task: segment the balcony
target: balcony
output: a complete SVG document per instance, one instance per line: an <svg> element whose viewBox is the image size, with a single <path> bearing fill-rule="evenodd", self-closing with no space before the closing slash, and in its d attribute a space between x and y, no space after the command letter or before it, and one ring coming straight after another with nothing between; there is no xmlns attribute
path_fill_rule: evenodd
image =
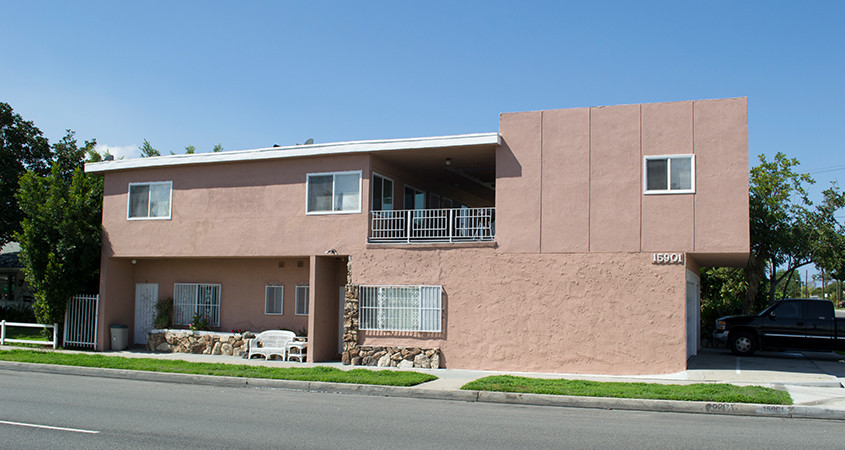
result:
<svg viewBox="0 0 845 450"><path fill-rule="evenodd" d="M459 208L370 211L370 229L368 243L401 244L430 243L457 243L493 241L495 236L495 207L486 207L482 208Z"/></svg>

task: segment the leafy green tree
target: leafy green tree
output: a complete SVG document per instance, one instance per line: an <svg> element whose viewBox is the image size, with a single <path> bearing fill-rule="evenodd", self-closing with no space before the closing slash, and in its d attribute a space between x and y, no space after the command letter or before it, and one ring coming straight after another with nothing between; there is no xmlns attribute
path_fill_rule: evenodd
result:
<svg viewBox="0 0 845 450"><path fill-rule="evenodd" d="M196 147L192 145L189 145L185 147L185 154L194 154L196 150Z"/></svg>
<svg viewBox="0 0 845 450"><path fill-rule="evenodd" d="M145 139L143 143L139 148L142 158L149 157L161 156L160 152L156 149Z"/></svg>
<svg viewBox="0 0 845 450"><path fill-rule="evenodd" d="M777 153L773 161L767 161L764 155L760 155L760 164L751 169L749 194L751 254L747 271L748 291L743 309L746 313L752 310L762 280L767 282L769 303L775 301L778 283L785 282L783 290L787 291L796 270L822 258L829 253L830 244L844 234L833 214L845 205L845 195L834 185L824 191L824 201L815 207L809 199L806 187L815 182L810 176L794 170L799 164L797 159L787 157L781 153ZM781 273L775 270L782 267Z"/></svg>
<svg viewBox="0 0 845 450"><path fill-rule="evenodd" d="M23 216L15 197L20 177L28 170L43 175L49 174L51 157L48 140L42 136L42 132L29 121L25 121L6 103L0 102L0 247L11 241L14 233L20 231L20 223Z"/></svg>
<svg viewBox="0 0 845 450"><path fill-rule="evenodd" d="M223 148L222 143L218 143L213 147L212 152L219 152L223 151Z"/></svg>
<svg viewBox="0 0 845 450"><path fill-rule="evenodd" d="M21 231L15 234L15 238L21 245L20 259L24 266L27 281L33 290L35 298L34 309L37 319L42 323L62 322L67 300L73 295L97 289L101 246L101 228L103 181L101 177L84 173L83 169L84 155L94 153L95 141L86 142L82 148L78 147L71 131L67 136L53 146L55 157L50 173L45 177L31 170L20 177L20 186L16 196L24 215L21 225Z"/></svg>
<svg viewBox="0 0 845 450"><path fill-rule="evenodd" d="M742 313L747 289L747 281L744 269L731 267L718 267L716 268L705 268L700 271L701 290L700 294L701 304L701 311L702 335L706 337L711 336L715 321L718 317Z"/></svg>

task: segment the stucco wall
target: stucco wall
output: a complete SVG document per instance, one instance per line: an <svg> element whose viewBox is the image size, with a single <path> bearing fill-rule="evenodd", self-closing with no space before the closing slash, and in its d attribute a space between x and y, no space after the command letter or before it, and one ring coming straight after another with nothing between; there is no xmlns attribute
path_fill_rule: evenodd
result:
<svg viewBox="0 0 845 450"><path fill-rule="evenodd" d="M502 251L507 253L610 252L647 252L668 251L707 255L700 259L707 264L743 265L749 250L748 216L747 100L742 98L552 110L502 114L499 125L504 144L497 150L497 241ZM654 195L643 193L643 156L670 154L693 154L695 158L695 193Z"/></svg>
<svg viewBox="0 0 845 450"><path fill-rule="evenodd" d="M348 155L322 158L294 158L285 160L195 165L109 172L105 177L103 222L104 242L110 253L120 257L256 257L290 255L305 256L323 253L330 248L348 254L366 244L368 200L370 191L367 171L369 164L369 155ZM362 212L350 214L306 215L306 173L362 170ZM172 220L127 220L127 195L129 182L173 181L172 202Z"/></svg>
<svg viewBox="0 0 845 450"><path fill-rule="evenodd" d="M652 265L650 255L633 253L523 254L505 254L493 249L415 249L388 251L373 249L352 258L353 281L357 284L442 284L444 291L443 333L396 333L361 331L361 345L393 345L441 348L444 367L549 372L628 374L671 373L685 369L685 267Z"/></svg>

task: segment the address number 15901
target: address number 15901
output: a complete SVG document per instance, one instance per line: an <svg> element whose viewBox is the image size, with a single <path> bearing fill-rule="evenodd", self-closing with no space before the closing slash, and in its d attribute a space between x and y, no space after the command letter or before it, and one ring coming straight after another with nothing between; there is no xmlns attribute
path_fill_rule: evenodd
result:
<svg viewBox="0 0 845 450"><path fill-rule="evenodd" d="M684 264L684 253L653 253L653 264Z"/></svg>

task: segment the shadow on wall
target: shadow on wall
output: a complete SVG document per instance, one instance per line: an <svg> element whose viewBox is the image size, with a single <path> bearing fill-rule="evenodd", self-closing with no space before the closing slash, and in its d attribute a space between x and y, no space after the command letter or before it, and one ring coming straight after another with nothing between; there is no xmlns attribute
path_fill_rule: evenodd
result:
<svg viewBox="0 0 845 450"><path fill-rule="evenodd" d="M503 137L502 144L497 150L496 169L496 178L518 178L522 176L522 169L521 165L509 147L506 140Z"/></svg>

